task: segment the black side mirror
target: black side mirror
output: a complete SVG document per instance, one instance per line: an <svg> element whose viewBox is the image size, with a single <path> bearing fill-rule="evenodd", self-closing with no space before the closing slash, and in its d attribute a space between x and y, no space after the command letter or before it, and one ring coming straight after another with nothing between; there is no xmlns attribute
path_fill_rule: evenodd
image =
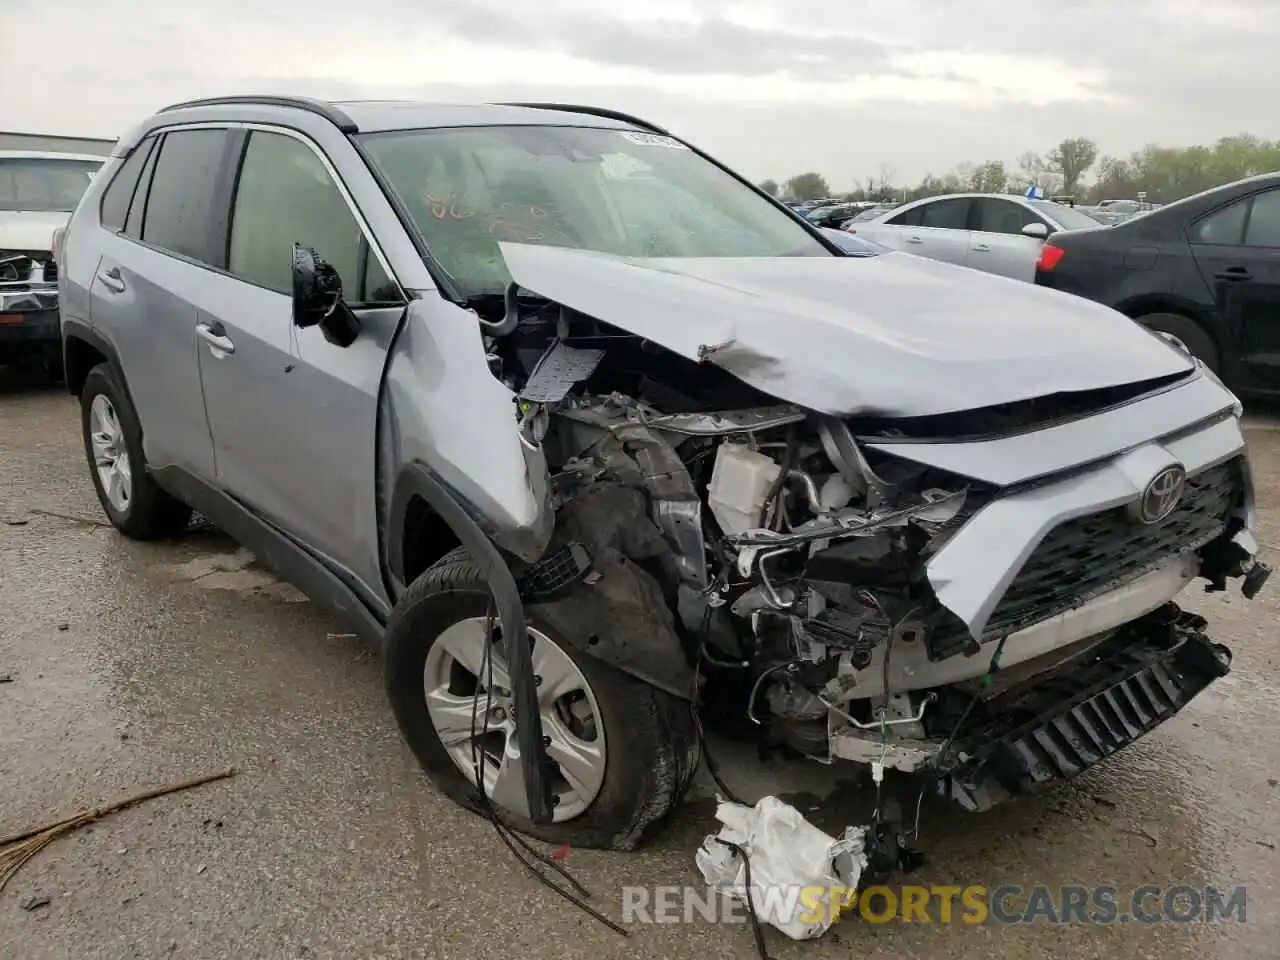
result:
<svg viewBox="0 0 1280 960"><path fill-rule="evenodd" d="M328 341L342 347L349 346L359 333L359 321L345 304L340 277L333 266L321 258L315 250L295 244L293 248L292 283L293 323L301 329L319 325Z"/></svg>

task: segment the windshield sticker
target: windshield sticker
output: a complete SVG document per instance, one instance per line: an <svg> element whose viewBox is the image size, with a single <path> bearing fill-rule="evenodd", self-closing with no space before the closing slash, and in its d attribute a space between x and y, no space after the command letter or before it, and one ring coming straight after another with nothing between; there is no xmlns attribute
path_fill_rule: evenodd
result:
<svg viewBox="0 0 1280 960"><path fill-rule="evenodd" d="M653 134L632 132L623 132L622 136L629 141L640 145L664 147L674 149L687 150L688 148L672 137Z"/></svg>

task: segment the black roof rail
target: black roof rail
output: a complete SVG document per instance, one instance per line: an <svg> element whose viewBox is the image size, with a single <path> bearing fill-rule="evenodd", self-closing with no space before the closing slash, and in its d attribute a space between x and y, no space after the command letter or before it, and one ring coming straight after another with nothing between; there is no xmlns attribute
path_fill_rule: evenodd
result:
<svg viewBox="0 0 1280 960"><path fill-rule="evenodd" d="M495 105L535 109L540 109L583 114L628 123L665 136L670 136L668 131L653 123L622 112L609 109L590 106L556 103L510 102L501 102Z"/></svg>
<svg viewBox="0 0 1280 960"><path fill-rule="evenodd" d="M190 108L225 105L256 105L285 107L306 111L322 117L335 125L345 134L353 134L358 132L358 126L347 114L330 103L307 97L272 95L233 95L200 99L174 104L160 109L160 113L175 111Z"/></svg>

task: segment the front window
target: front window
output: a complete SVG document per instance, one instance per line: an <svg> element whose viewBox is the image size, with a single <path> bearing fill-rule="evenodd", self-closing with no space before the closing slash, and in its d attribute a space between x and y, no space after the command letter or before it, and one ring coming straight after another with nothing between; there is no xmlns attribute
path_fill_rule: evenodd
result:
<svg viewBox="0 0 1280 960"><path fill-rule="evenodd" d="M72 212L88 187L92 177L101 166L101 161L70 160L33 157L0 157L0 211Z"/></svg>
<svg viewBox="0 0 1280 960"><path fill-rule="evenodd" d="M511 280L497 244L502 241L545 244L630 257L654 258L832 256L804 227L742 183L671 138L628 130L550 126L504 126L421 130L363 135L363 147L411 218L432 256L454 281L464 298L502 292Z"/></svg>

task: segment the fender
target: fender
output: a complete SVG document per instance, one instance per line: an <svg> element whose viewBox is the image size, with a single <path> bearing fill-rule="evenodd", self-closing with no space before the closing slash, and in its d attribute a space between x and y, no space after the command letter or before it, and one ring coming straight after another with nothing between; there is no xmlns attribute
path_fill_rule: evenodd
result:
<svg viewBox="0 0 1280 960"><path fill-rule="evenodd" d="M420 496L444 519L485 575L494 599L502 629L507 662L513 684L517 718L516 733L530 819L543 826L552 822L549 786L543 775L549 764L543 743L539 712L524 610L514 575L497 548L454 494L422 462L414 461L403 467L394 487L390 507L386 562L395 579L403 584L405 575L402 560L403 522L412 496Z"/></svg>
<svg viewBox="0 0 1280 960"><path fill-rule="evenodd" d="M101 354L112 367L117 383L124 392L129 403L133 406L129 385L114 345L94 328L80 320L61 318L60 323L65 385L69 393L78 397L85 376L89 372L82 363L77 364L69 342L74 339L84 342Z"/></svg>

